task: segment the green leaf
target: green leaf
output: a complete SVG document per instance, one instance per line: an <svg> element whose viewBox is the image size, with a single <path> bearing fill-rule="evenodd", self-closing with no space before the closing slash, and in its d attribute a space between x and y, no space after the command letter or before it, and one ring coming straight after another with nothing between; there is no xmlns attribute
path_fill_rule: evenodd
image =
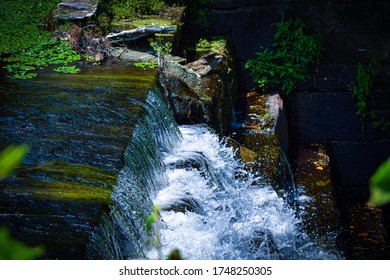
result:
<svg viewBox="0 0 390 280"><path fill-rule="evenodd" d="M36 247L32 248L28 246L20 241L13 238L11 236L8 229L4 227L0 227L0 260L29 260L38 258L43 255L44 251L43 247Z"/></svg>
<svg viewBox="0 0 390 280"><path fill-rule="evenodd" d="M380 165L374 174L370 179L370 195L369 204L377 206L382 206L390 202L390 156L385 162Z"/></svg>
<svg viewBox="0 0 390 280"><path fill-rule="evenodd" d="M7 177L12 174L15 169L20 165L29 149L30 148L26 145L22 145L18 146L12 145L6 148L2 151L0 153L0 181L5 179Z"/></svg>

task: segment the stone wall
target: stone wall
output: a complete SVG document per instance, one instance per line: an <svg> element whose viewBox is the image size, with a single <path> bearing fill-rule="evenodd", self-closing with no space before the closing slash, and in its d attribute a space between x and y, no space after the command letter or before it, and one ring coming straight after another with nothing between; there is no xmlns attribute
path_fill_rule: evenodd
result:
<svg viewBox="0 0 390 280"><path fill-rule="evenodd" d="M380 115L390 122L390 2L386 0L354 0L350 1L322 0L214 0L210 10L211 25L208 31L209 35L229 35L232 39L233 49L235 53L240 92L246 93L257 87L244 68L244 63L258 52L270 47L273 40L275 29L274 24L296 16L301 17L309 28L320 33L322 40L323 52L318 66L313 66L310 72L314 78L299 85L297 92L283 97L288 113L290 147L294 148L297 153L303 145L318 143L327 147L333 169L332 177L349 240L365 239L349 228L359 229L357 218L372 214L356 215L369 209L366 204L369 178L380 164L390 156L390 134L388 130L383 130L373 127L370 121L361 121L357 115L356 101L348 90L347 85L356 79L356 74L359 62L366 63L377 53L381 63L381 70L373 82L373 89L367 104L370 111ZM372 253L372 244L368 241L359 241L358 247L366 247L367 255L356 253L351 248L351 258L380 258L389 256L388 250L380 256ZM383 209L388 231L390 230L389 211L388 207ZM364 231L370 232L364 219L360 222ZM378 215L373 214L370 219L374 221Z"/></svg>
<svg viewBox="0 0 390 280"><path fill-rule="evenodd" d="M356 114L355 101L346 86L356 78L357 66L359 62L367 62L374 54L378 52L382 67L374 82L374 89L369 104L370 110L386 117L390 117L390 3L385 0L370 1L356 0L352 1L302 0L215 0L210 9L211 26L208 31L212 35L230 35L236 56L240 90L244 92L252 90L255 86L244 67L245 60L254 57L254 53L270 46L275 32L273 24L299 15L313 31L319 30L322 38L323 52L318 67L313 67L312 73L316 78L299 85L298 92L286 98L289 109L290 131L290 141L294 144L313 142L339 142L352 141L356 144L365 143L360 149L370 148L367 142L375 143L389 140L389 134L373 127L367 122L362 123ZM384 144L383 155L389 155L388 145ZM367 177L362 176L362 181L352 183L367 184ZM372 164L377 166L382 159L373 160ZM336 157L346 153L338 151Z"/></svg>

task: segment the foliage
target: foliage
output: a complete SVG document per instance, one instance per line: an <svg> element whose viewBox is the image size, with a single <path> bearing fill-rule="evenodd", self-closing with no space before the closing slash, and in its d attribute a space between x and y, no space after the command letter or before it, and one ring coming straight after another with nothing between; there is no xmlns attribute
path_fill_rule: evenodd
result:
<svg viewBox="0 0 390 280"><path fill-rule="evenodd" d="M141 14L143 15L148 14L153 14L165 8L166 4L164 0L113 0L111 6L112 12L115 19L120 19L132 17L135 17Z"/></svg>
<svg viewBox="0 0 390 280"><path fill-rule="evenodd" d="M11 236L8 229L4 227L0 227L0 260L29 260L38 258L43 255L44 249L40 247L34 247L32 248L28 246L20 241L13 238Z"/></svg>
<svg viewBox="0 0 390 280"><path fill-rule="evenodd" d="M170 53L172 49L172 43L170 42L166 42L163 44L159 43L155 41L151 41L153 42L150 42L150 46L152 47L155 52L161 56L164 56Z"/></svg>
<svg viewBox="0 0 390 280"><path fill-rule="evenodd" d="M369 204L376 206L382 206L390 202L390 156L385 162L380 165L374 174L370 179L370 197Z"/></svg>
<svg viewBox="0 0 390 280"><path fill-rule="evenodd" d="M356 82L349 84L349 90L352 91L353 95L357 100L357 114L361 119L365 118L367 111L367 100L370 94L371 89L373 85L373 81L372 80L374 76L379 72L380 66L379 60L375 55L370 61L366 70L362 63L359 63L357 74Z"/></svg>
<svg viewBox="0 0 390 280"><path fill-rule="evenodd" d="M171 251L167 258L167 260L183 260L182 256L181 255L179 250L177 249L175 249Z"/></svg>
<svg viewBox="0 0 390 280"><path fill-rule="evenodd" d="M155 61L152 61L148 62L137 62L133 64L137 67L139 67L145 69L155 69L158 65L159 64Z"/></svg>
<svg viewBox="0 0 390 280"><path fill-rule="evenodd" d="M4 227L0 227L0 260L21 260L34 259L39 257L43 254L43 250L41 247L31 248L23 243L11 237L8 229ZM29 147L25 145L16 146L12 145L7 147L0 152L0 181L4 180L7 177L20 165L29 149Z"/></svg>
<svg viewBox="0 0 390 280"><path fill-rule="evenodd" d="M160 235L159 230L159 213L161 209L161 207L157 206L153 206L153 208L152 212L148 217L146 221L146 228L148 231L152 231L153 229L153 224L155 224L155 239L154 244L157 249L161 249Z"/></svg>
<svg viewBox="0 0 390 280"><path fill-rule="evenodd" d="M22 78L20 79L30 78L37 75L29 72L38 69L36 68L41 68L51 64L55 65L62 64L62 66L55 69L55 71L65 73L74 73L81 70L73 66L66 65L81 58L75 51L74 52L66 42L53 39L45 40L48 38L42 38L41 42L35 46L33 46L27 51L23 51L5 59L5 61L9 63L6 67L9 73L13 75L14 78Z"/></svg>
<svg viewBox="0 0 390 280"><path fill-rule="evenodd" d="M357 109L357 114L363 122L368 116L373 120L372 125L375 127L380 127L384 129L390 128L390 123L385 121L376 114L368 111L367 102L370 96L371 90L373 86L373 79L380 69L380 63L378 57L374 56L369 62L368 66L366 67L361 63L359 63L357 72L356 81L349 84L348 89L353 93L353 97L357 99L356 107Z"/></svg>
<svg viewBox="0 0 390 280"><path fill-rule="evenodd" d="M251 75L260 88L265 90L271 87L282 85L282 91L288 94L295 90L297 83L305 80L308 76L308 67L309 63L317 62L321 52L320 40L318 34L306 34L306 26L300 17L276 24L276 32L274 36L274 41L272 45L274 49L272 50L266 48L264 51L256 53L256 58L247 60L245 68L249 70Z"/></svg>
<svg viewBox="0 0 390 280"><path fill-rule="evenodd" d="M35 77L37 73L32 73L33 70L52 64L60 64L65 65L81 58L71 48L66 42L51 37L50 32L42 27L47 27L48 18L51 18L51 13L59 2L55 0L44 1L32 0L27 2L20 0L10 1L0 0L0 55L3 61L7 63L6 67L13 78L20 78L22 79ZM70 70L65 67L57 70L63 70L68 73Z"/></svg>
<svg viewBox="0 0 390 280"><path fill-rule="evenodd" d="M155 228L154 233L155 231L155 237L154 246L159 250L159 254L161 254L161 245L159 229L159 217L161 209L161 207L159 206L153 206L153 208L152 212L148 217L146 221L146 227L147 231L153 231L153 224L155 224ZM181 260L183 259L178 249L173 249L168 255L166 259L169 260Z"/></svg>
<svg viewBox="0 0 390 280"><path fill-rule="evenodd" d="M14 145L10 145L0 152L0 181L3 180L10 175L11 175L14 170L15 169L20 165L29 149L29 147L25 145L20 145L18 146Z"/></svg>

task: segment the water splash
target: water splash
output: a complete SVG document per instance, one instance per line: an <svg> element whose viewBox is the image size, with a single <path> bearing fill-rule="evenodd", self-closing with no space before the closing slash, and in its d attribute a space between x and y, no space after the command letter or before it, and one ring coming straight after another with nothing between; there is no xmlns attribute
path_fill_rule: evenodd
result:
<svg viewBox="0 0 390 280"><path fill-rule="evenodd" d="M154 259L165 258L173 249L179 249L184 259L335 259L339 256L313 243L305 232L296 208L262 180L247 170L237 158L232 148L224 144L212 130L203 125L177 126L169 113L163 100L156 92L152 92L148 98L146 106L146 116L142 118L133 133L133 139L129 146L125 155L126 167L122 170L112 196L113 202L107 215L103 215L101 225L94 234L89 249L91 258L104 259ZM161 207L158 230L154 232L148 231L145 223L153 208L153 204ZM153 248L153 242L157 232L162 245L161 249ZM299 203L304 203L303 198Z"/></svg>
<svg viewBox="0 0 390 280"><path fill-rule="evenodd" d="M180 126L183 139L174 149L171 153L165 154L163 159L168 179L168 186L160 191L153 202L164 209L161 213L161 227L160 231L162 247L162 255L167 255L174 249L179 249L185 259L333 259L337 256L312 243L303 229L301 221L297 216L295 211L276 193L272 187L262 184L261 180L255 177L246 171L240 162L236 160L233 149L223 144L216 135L204 125ZM152 250L147 253L147 258L158 258L158 250Z"/></svg>

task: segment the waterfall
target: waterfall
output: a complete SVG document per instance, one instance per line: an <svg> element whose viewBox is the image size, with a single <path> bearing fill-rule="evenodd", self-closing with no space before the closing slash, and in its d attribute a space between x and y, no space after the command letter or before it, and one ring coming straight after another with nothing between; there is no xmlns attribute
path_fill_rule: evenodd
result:
<svg viewBox="0 0 390 280"><path fill-rule="evenodd" d="M144 117L139 120L133 132L132 139L124 155L125 166L120 172L117 184L112 193L112 203L107 214L103 214L99 225L92 236L87 249L90 259L112 259L145 258L145 252L154 233L147 231L145 222L152 209L153 204L152 200L160 189L168 185L161 153L169 151L180 138L178 128L157 89L149 93L145 106L146 113Z"/></svg>
<svg viewBox="0 0 390 280"><path fill-rule="evenodd" d="M250 173L237 158L234 151L209 128L204 125L177 126L157 90L150 93L145 106L146 114L139 122L133 133L133 139L125 154L126 165L121 172L112 196L113 202L107 214L102 215L101 223L93 235L88 248L90 258L105 259L150 259L165 258L173 249L178 249L185 259L333 259L340 258L337 252L330 252L310 240L294 207L272 188L255 175ZM145 222L152 211L153 205L160 206L158 226L154 228L154 232L147 230ZM157 234L162 247L155 248L153 244ZM302 205L305 201L304 197L296 197Z"/></svg>

